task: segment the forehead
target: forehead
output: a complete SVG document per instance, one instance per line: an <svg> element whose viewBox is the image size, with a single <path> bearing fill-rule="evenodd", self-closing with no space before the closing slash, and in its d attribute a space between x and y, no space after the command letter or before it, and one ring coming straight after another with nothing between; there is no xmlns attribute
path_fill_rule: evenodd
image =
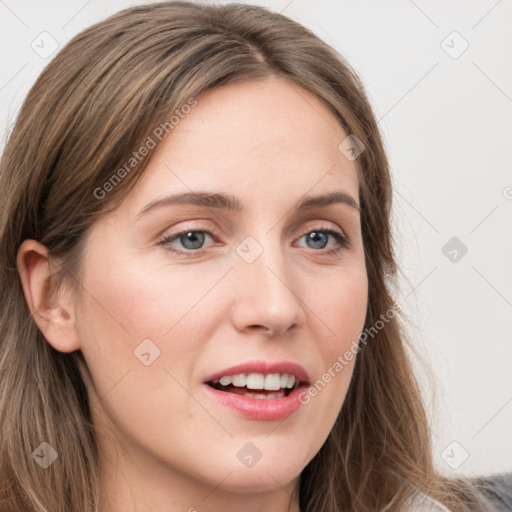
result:
<svg viewBox="0 0 512 512"><path fill-rule="evenodd" d="M311 191L325 192L334 186L345 189L357 197L358 183L355 163L347 159L337 148L347 136L332 112L315 96L297 85L273 77L262 81L233 84L210 91L197 99L197 105L178 121L167 136L157 146L153 158L133 193L130 202L134 207L153 199L155 195L170 192L188 192L195 190L221 189L243 197L248 201L271 201L280 196L285 197L290 194L299 196Z"/></svg>

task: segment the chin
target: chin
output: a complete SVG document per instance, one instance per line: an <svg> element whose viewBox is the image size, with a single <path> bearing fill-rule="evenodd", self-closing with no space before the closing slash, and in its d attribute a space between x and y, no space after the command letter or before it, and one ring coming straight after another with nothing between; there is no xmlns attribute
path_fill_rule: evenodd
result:
<svg viewBox="0 0 512 512"><path fill-rule="evenodd" d="M280 467L273 465L259 465L250 468L236 468L226 479L220 487L226 492L241 493L248 493L246 494L268 492L283 488L299 476L302 468Z"/></svg>

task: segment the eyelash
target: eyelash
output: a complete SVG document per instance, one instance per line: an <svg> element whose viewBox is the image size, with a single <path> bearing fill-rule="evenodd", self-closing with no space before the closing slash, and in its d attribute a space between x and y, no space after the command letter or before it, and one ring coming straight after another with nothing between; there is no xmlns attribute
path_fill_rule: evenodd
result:
<svg viewBox="0 0 512 512"><path fill-rule="evenodd" d="M344 249L350 249L351 245L350 239L339 231L330 227L316 227L318 228L308 229L302 232L298 239L300 239L305 235L314 232L318 232L327 233L334 237L338 244L336 247L326 250L321 249L317 250L313 249L313 252L319 252L328 255L336 255ZM167 235L158 242L158 245L167 246L173 241L190 232L201 233L205 233L214 238L216 237L216 233L202 229L186 229L170 235ZM184 251L165 247L166 250L177 254L200 255L207 251L207 249L189 249Z"/></svg>

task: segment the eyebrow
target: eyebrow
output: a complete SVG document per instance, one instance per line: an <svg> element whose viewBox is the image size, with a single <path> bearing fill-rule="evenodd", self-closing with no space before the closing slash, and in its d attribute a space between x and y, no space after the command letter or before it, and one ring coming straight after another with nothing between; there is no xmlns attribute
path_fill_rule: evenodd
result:
<svg viewBox="0 0 512 512"><path fill-rule="evenodd" d="M137 215L137 219L155 208L176 204L187 204L220 210L237 211L243 211L243 206L237 197L230 194L220 193L196 192L191 192L172 195L167 196L163 198L155 200L146 205ZM327 194L315 196L307 196L302 198L297 205L297 210L302 211L337 204L345 204L359 211L360 208L356 200L349 194L343 191L337 191Z"/></svg>

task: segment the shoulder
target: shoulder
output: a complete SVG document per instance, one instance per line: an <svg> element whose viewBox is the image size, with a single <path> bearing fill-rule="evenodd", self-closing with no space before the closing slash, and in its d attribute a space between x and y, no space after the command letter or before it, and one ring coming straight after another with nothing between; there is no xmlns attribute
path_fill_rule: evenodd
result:
<svg viewBox="0 0 512 512"><path fill-rule="evenodd" d="M421 492L418 492L415 496L413 500L408 509L408 512L452 512L445 505Z"/></svg>

